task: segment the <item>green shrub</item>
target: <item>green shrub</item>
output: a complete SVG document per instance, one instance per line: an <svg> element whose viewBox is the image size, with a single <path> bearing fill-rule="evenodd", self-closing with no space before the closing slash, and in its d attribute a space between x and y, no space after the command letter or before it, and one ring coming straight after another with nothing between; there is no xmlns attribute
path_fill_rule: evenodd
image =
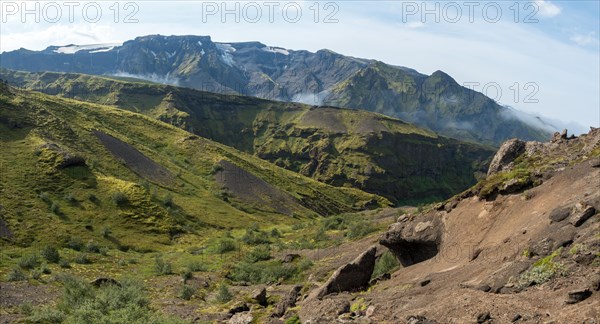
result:
<svg viewBox="0 0 600 324"><path fill-rule="evenodd" d="M258 223L255 222L251 224L247 230L253 232L258 232L260 231L260 227Z"/></svg>
<svg viewBox="0 0 600 324"><path fill-rule="evenodd" d="M561 248L551 254L535 262L529 270L524 272L519 276L517 284L520 287L526 287L535 284L540 284L544 283L558 275L563 276L567 274L567 272L564 265L558 262L554 262L554 259L561 253L562 249Z"/></svg>
<svg viewBox="0 0 600 324"><path fill-rule="evenodd" d="M179 296L181 299L188 300L192 299L193 295L195 294L195 290L192 286L185 284L184 284L179 294Z"/></svg>
<svg viewBox="0 0 600 324"><path fill-rule="evenodd" d="M295 314L289 318L285 321L285 324L300 324L301 322L299 316L296 314Z"/></svg>
<svg viewBox="0 0 600 324"><path fill-rule="evenodd" d="M105 247L101 247L100 249L99 247L99 252L97 252L103 256L108 256L109 248Z"/></svg>
<svg viewBox="0 0 600 324"><path fill-rule="evenodd" d="M18 264L21 268L26 269L33 269L39 266L41 263L39 256L36 254L29 254L31 255L26 255L21 257Z"/></svg>
<svg viewBox="0 0 600 324"><path fill-rule="evenodd" d="M222 283L221 283L218 288L217 294L216 297L217 302L221 303L225 303L230 301L233 297L226 284Z"/></svg>
<svg viewBox="0 0 600 324"><path fill-rule="evenodd" d="M50 198L48 193L44 192L41 192L38 196L42 201L49 205L53 204L52 203L52 202L51 198Z"/></svg>
<svg viewBox="0 0 600 324"><path fill-rule="evenodd" d="M273 228L270 233L271 237L276 238L281 238L282 236L280 232L277 228Z"/></svg>
<svg viewBox="0 0 600 324"><path fill-rule="evenodd" d="M164 206L169 207L174 207L173 196L169 193L164 197L162 202Z"/></svg>
<svg viewBox="0 0 600 324"><path fill-rule="evenodd" d="M55 247L51 246L45 246L41 251L40 253L43 258L47 261L51 263L57 263L60 259L60 255L58 251Z"/></svg>
<svg viewBox="0 0 600 324"><path fill-rule="evenodd" d="M103 227L102 231L101 229L101 234L103 238L108 238L112 235L112 231L107 227Z"/></svg>
<svg viewBox="0 0 600 324"><path fill-rule="evenodd" d="M26 322L29 323L62 323L65 321L66 317L64 313L58 310L57 310L50 306L39 308L34 310L31 315L27 317Z"/></svg>
<svg viewBox="0 0 600 324"><path fill-rule="evenodd" d="M157 256L155 259L155 264L154 269L155 267L155 273L160 276L161 275L167 275L172 274L172 267L171 263L167 262L164 261L161 256Z"/></svg>
<svg viewBox="0 0 600 324"><path fill-rule="evenodd" d="M9 273L7 274L6 279L8 281L23 281L27 279L26 275L25 274L21 269L20 267L13 267Z"/></svg>
<svg viewBox="0 0 600 324"><path fill-rule="evenodd" d="M31 317L26 318L26 322L41 323L143 323L157 324L184 323L176 318L166 318L154 312L150 307L144 288L140 283L129 280L122 280L120 286L112 285L106 285L96 289L84 280L70 276L62 277L63 285L63 292L56 307L45 307L33 310Z"/></svg>
<svg viewBox="0 0 600 324"><path fill-rule="evenodd" d="M71 237L67 244L66 243L67 248L77 251L81 251L83 249L84 245L84 244L80 238L76 237Z"/></svg>
<svg viewBox="0 0 600 324"><path fill-rule="evenodd" d="M144 180L143 180L138 184L142 187L148 192L150 191L150 183L148 181Z"/></svg>
<svg viewBox="0 0 600 324"><path fill-rule="evenodd" d="M57 214L55 215L59 215L61 214L60 205L58 203L54 202L52 202L50 209L52 213Z"/></svg>
<svg viewBox="0 0 600 324"><path fill-rule="evenodd" d="M211 174L214 175L220 171L224 170L223 169L223 167L219 164L218 163L213 165L211 170Z"/></svg>
<svg viewBox="0 0 600 324"><path fill-rule="evenodd" d="M71 268L71 267L68 261L64 259L61 259L58 264L61 268L66 269Z"/></svg>
<svg viewBox="0 0 600 324"><path fill-rule="evenodd" d="M99 200L95 194L89 194L88 196L88 200L93 203L96 204L100 201Z"/></svg>
<svg viewBox="0 0 600 324"><path fill-rule="evenodd" d="M90 253L98 253L100 252L100 248L97 244L92 241L90 241L86 244L85 249L86 251Z"/></svg>
<svg viewBox="0 0 600 324"><path fill-rule="evenodd" d="M39 280L41 278L42 274L42 272L41 271L37 269L32 269L30 273L31 274L31 278L35 280Z"/></svg>
<svg viewBox="0 0 600 324"><path fill-rule="evenodd" d="M260 245L256 247L246 255L246 261L251 263L255 263L259 261L263 261L268 260L271 258L271 251L270 246L265 244L266 245Z"/></svg>
<svg viewBox="0 0 600 324"><path fill-rule="evenodd" d="M26 316L30 316L32 314L33 310L33 308L30 302L25 302L19 306L19 309L21 314Z"/></svg>
<svg viewBox="0 0 600 324"><path fill-rule="evenodd" d="M188 280L193 278L193 273L190 271L184 271L181 276L185 283Z"/></svg>
<svg viewBox="0 0 600 324"><path fill-rule="evenodd" d="M44 274L51 274L52 272L51 270L46 263L42 263L40 266L39 270Z"/></svg>
<svg viewBox="0 0 600 324"><path fill-rule="evenodd" d="M376 278L386 273L390 273L398 267L400 266L399 262L396 258L391 251L387 250L382 254L376 262L372 276L372 278Z"/></svg>
<svg viewBox="0 0 600 324"><path fill-rule="evenodd" d="M313 262L309 259L303 258L298 264L297 267L298 272L302 272L308 270L311 266L312 268Z"/></svg>
<svg viewBox="0 0 600 324"><path fill-rule="evenodd" d="M346 233L346 237L350 239L354 239L363 237L375 231L375 229L369 222L362 220L354 222L350 224Z"/></svg>
<svg viewBox="0 0 600 324"><path fill-rule="evenodd" d="M218 240L216 247L216 253L221 254L237 250L235 242L233 239L225 238L221 238L223 239Z"/></svg>
<svg viewBox="0 0 600 324"><path fill-rule="evenodd" d="M317 242L327 241L329 239L328 235L327 235L324 227L319 227L315 233L314 236L314 240Z"/></svg>
<svg viewBox="0 0 600 324"><path fill-rule="evenodd" d="M111 199L116 206L121 207L127 205L129 201L128 198L123 192L117 191L118 192L114 192L111 196Z"/></svg>
<svg viewBox="0 0 600 324"><path fill-rule="evenodd" d="M325 230L342 230L346 228L345 224L345 220L343 216L341 215L335 215L337 216L333 216L325 218L322 221L321 227Z"/></svg>
<svg viewBox="0 0 600 324"><path fill-rule="evenodd" d="M243 261L237 264L236 265L229 274L230 279L237 282L248 282L258 284L263 284L272 283L290 278L297 274L298 270L294 265L286 264L285 265L278 261L251 263Z"/></svg>
<svg viewBox="0 0 600 324"><path fill-rule="evenodd" d="M186 267L187 271L192 272L197 272L206 271L206 266L202 263L198 261L192 261L188 263L187 262Z"/></svg>
<svg viewBox="0 0 600 324"><path fill-rule="evenodd" d="M78 204L76 203L78 202L74 195L70 193L66 195L65 194L64 200L65 198L65 201L72 205Z"/></svg>
<svg viewBox="0 0 600 324"><path fill-rule="evenodd" d="M245 235L240 239L245 243L251 245L269 244L271 242L268 236L265 232L259 230L255 230L251 228L247 229Z"/></svg>
<svg viewBox="0 0 600 324"><path fill-rule="evenodd" d="M87 254L83 253L79 253L74 259L74 261L75 263L84 265L87 264L91 264L91 260L88 258Z"/></svg>

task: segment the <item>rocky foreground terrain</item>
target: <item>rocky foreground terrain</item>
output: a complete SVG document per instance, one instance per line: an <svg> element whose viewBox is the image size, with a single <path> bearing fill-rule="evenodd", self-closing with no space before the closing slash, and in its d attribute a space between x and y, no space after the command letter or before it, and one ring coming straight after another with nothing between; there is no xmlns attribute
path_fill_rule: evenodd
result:
<svg viewBox="0 0 600 324"><path fill-rule="evenodd" d="M301 321L309 323L354 322L365 323L507 323L513 322L548 323L598 323L600 316L600 191L600 129L592 129L589 133L578 138L556 133L550 143L509 141L502 146L492 162L488 178L464 193L421 213L403 215L370 247L353 261L340 267L327 281L310 292L304 300L299 301ZM385 275L368 285L376 258L386 248L391 250L401 263L402 267L389 276Z"/></svg>

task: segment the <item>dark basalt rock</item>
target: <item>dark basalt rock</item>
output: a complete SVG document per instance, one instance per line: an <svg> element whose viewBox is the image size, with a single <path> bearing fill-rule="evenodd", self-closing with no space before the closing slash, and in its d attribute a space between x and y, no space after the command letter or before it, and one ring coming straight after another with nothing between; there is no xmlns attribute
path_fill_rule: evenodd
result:
<svg viewBox="0 0 600 324"><path fill-rule="evenodd" d="M339 292L345 292L358 291L368 287L370 279L372 275L376 259L377 247L373 246L357 257L354 261L339 268L324 285L311 294L311 297L321 298L329 294Z"/></svg>

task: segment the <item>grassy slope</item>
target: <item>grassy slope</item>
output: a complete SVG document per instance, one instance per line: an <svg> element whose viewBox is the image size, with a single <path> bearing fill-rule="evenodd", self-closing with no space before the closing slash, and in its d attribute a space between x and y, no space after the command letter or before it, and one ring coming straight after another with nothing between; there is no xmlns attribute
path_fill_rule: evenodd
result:
<svg viewBox="0 0 600 324"><path fill-rule="evenodd" d="M2 180L0 184L3 218L15 233L16 241L25 245L50 241L64 241L73 233L82 233L83 238L95 238L104 225L114 230L119 245L130 245L140 249L153 249L170 243L170 238L178 234L197 233L222 228L239 228L255 222L291 224L295 219L277 213L268 206L255 206L233 198L225 202L213 177L213 166L222 160L229 160L281 190L305 202L289 206L297 217L314 217L315 211L338 213L369 203L386 203L384 199L352 189L334 188L279 168L257 158L205 139L194 137L181 129L144 116L115 108L53 97L25 91L12 90L14 94L0 94L0 119ZM92 129L103 131L132 145L148 157L168 169L177 178L167 185L153 183L139 177L112 156L92 133ZM62 155L42 146L47 143L57 143L63 151L84 157L87 165L64 168L55 167L62 161ZM130 202L118 208L110 199L117 192L124 193ZM173 206L166 207L167 198L172 196ZM60 211L52 212L52 204L58 205Z"/></svg>
<svg viewBox="0 0 600 324"><path fill-rule="evenodd" d="M145 114L270 161L278 165L335 186L354 187L384 196L398 203L417 203L446 198L467 188L475 182L474 173L485 170L485 160L493 153L490 149L441 137L434 133L386 116L364 111L321 107L317 109L305 105L276 102L247 97L219 95L182 88L118 81L107 78L75 74L51 73L28 73L3 70L2 77L19 86L40 90L47 93L116 106Z"/></svg>

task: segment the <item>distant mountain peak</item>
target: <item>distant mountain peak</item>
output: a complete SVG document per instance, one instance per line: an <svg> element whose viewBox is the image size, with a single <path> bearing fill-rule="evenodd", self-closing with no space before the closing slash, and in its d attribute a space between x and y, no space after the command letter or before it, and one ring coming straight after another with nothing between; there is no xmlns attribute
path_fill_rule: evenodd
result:
<svg viewBox="0 0 600 324"><path fill-rule="evenodd" d="M546 128L540 128L540 123L507 117L506 108L480 93L471 91L457 83L451 76L440 70L428 76L406 67L390 65L380 61L345 56L328 49L322 49L314 53L304 50L292 50L255 41L243 42L214 42L210 36L180 35L146 35L118 44L107 44L54 46L42 51L30 51L22 50L2 53L2 67L16 70L33 71L73 72L101 75L121 75L219 93L248 95L268 99L299 102L315 105L325 105L368 110L399 118L450 137L498 146L508 138L517 137L527 140L545 140L551 135Z"/></svg>

